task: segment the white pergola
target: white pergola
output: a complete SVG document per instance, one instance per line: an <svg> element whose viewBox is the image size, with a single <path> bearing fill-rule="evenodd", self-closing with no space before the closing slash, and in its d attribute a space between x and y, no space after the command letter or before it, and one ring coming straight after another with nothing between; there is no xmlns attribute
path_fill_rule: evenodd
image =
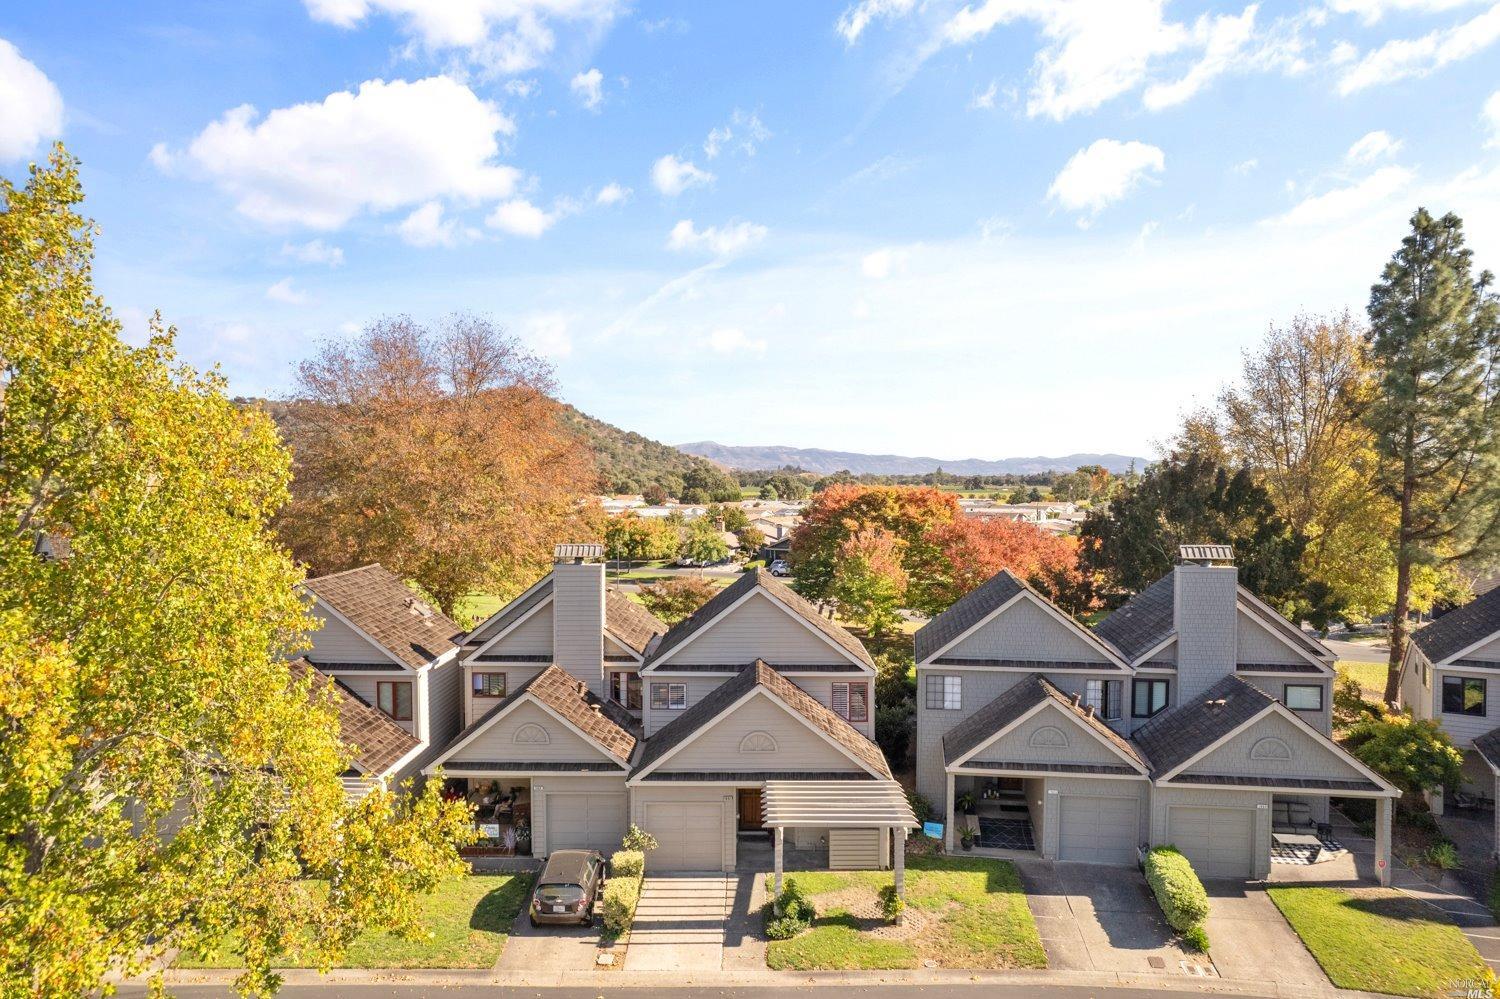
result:
<svg viewBox="0 0 1500 999"><path fill-rule="evenodd" d="M898 897L904 902L904 864L905 842L908 830L920 828L903 789L897 782L889 780L853 781L772 780L765 783L762 794L763 824L774 830L774 895L778 898L782 890L784 833L788 827L889 829L892 833L894 885Z"/></svg>

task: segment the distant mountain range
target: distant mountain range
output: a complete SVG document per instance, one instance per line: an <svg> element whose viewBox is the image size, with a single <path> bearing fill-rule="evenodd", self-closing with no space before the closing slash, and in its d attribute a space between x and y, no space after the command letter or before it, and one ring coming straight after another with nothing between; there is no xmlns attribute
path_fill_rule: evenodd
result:
<svg viewBox="0 0 1500 999"><path fill-rule="evenodd" d="M1117 454L1080 453L1054 457L1018 457L993 460L977 459L943 459L885 454L871 454L779 446L730 446L711 441L699 441L676 445L678 450L707 459L728 468L744 470L768 470L790 465L821 474L829 474L843 470L856 474L895 475L920 475L938 470L959 475L1018 475L1071 471L1083 465L1101 465L1112 473L1124 473L1134 463L1137 470L1144 470L1148 459Z"/></svg>

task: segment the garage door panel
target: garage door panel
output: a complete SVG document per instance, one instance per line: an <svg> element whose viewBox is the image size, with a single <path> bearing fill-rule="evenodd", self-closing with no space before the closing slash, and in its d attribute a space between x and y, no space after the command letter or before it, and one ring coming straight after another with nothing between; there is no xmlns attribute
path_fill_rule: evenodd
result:
<svg viewBox="0 0 1500 999"><path fill-rule="evenodd" d="M718 871L724 866L723 853L724 834L723 823L723 807L720 801L648 802L645 807L645 829L657 839L658 847L647 855L647 868L656 871Z"/></svg>
<svg viewBox="0 0 1500 999"><path fill-rule="evenodd" d="M1059 859L1091 863L1130 864L1136 861L1136 832L1138 828L1138 800L1133 798L1063 795L1059 802Z"/></svg>
<svg viewBox="0 0 1500 999"><path fill-rule="evenodd" d="M606 854L618 849L627 827L626 800L624 793L563 793L553 792L546 795L547 846L548 852L562 849L594 849Z"/></svg>
<svg viewBox="0 0 1500 999"><path fill-rule="evenodd" d="M1174 806L1169 813L1169 842L1188 858L1200 878L1242 879L1251 877L1254 865L1255 823L1257 812L1253 809Z"/></svg>

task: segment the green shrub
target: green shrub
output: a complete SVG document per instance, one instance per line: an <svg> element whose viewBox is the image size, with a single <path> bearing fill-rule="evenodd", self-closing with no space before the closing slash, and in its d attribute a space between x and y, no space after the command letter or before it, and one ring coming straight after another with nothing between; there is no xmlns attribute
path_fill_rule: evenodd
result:
<svg viewBox="0 0 1500 999"><path fill-rule="evenodd" d="M1463 757L1450 738L1433 719L1418 719L1402 714L1361 721L1350 729L1347 737L1355 757L1405 792L1411 798L1420 798L1421 792L1456 787L1460 781Z"/></svg>
<svg viewBox="0 0 1500 999"><path fill-rule="evenodd" d="M889 920L893 921L901 914L905 907L904 900L897 894L894 884L882 886L879 892L879 898L883 914Z"/></svg>
<svg viewBox="0 0 1500 999"><path fill-rule="evenodd" d="M1429 863L1443 870L1456 870L1461 866L1460 859L1456 846L1452 842L1444 841L1432 845L1426 852L1426 858Z"/></svg>
<svg viewBox="0 0 1500 999"><path fill-rule="evenodd" d="M918 823L926 823L930 818L934 809L929 800L913 790L908 790L906 794L908 802Z"/></svg>
<svg viewBox="0 0 1500 999"><path fill-rule="evenodd" d="M765 930L766 936L772 940L785 940L793 938L807 928L808 924L788 917L772 917L767 920Z"/></svg>
<svg viewBox="0 0 1500 999"><path fill-rule="evenodd" d="M1183 941L1190 949L1202 953L1207 953L1209 949L1209 941L1206 931L1201 924L1182 932L1181 937Z"/></svg>
<svg viewBox="0 0 1500 999"><path fill-rule="evenodd" d="M644 853L657 848L658 843L654 836L643 830L633 822L629 827L622 841L622 848L627 851L635 851Z"/></svg>
<svg viewBox="0 0 1500 999"><path fill-rule="evenodd" d="M784 883L782 892L766 906L765 912L767 937L774 940L790 939L810 926L816 915L815 907L794 879L789 878Z"/></svg>
<svg viewBox="0 0 1500 999"><path fill-rule="evenodd" d="M1208 915L1209 905L1207 893L1187 858L1171 845L1153 848L1148 854L1145 863L1145 875L1169 924L1180 933L1184 933L1201 924Z"/></svg>
<svg viewBox="0 0 1500 999"><path fill-rule="evenodd" d="M614 877L606 882L603 897L603 916L606 932L611 936L619 937L630 928L639 899L642 879L637 875L633 877Z"/></svg>
<svg viewBox="0 0 1500 999"><path fill-rule="evenodd" d="M631 877L639 879L643 875L644 865L644 854L639 851L622 849L614 853L610 859L610 872L612 877Z"/></svg>

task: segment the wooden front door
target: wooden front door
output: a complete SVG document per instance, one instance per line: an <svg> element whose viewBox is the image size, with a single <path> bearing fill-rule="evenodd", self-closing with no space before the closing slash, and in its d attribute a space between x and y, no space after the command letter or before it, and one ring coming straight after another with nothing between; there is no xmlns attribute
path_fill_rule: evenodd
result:
<svg viewBox="0 0 1500 999"><path fill-rule="evenodd" d="M761 790L757 788L740 788L737 794L737 809L738 821L737 826L739 830L759 830L763 828L763 822L761 798Z"/></svg>

